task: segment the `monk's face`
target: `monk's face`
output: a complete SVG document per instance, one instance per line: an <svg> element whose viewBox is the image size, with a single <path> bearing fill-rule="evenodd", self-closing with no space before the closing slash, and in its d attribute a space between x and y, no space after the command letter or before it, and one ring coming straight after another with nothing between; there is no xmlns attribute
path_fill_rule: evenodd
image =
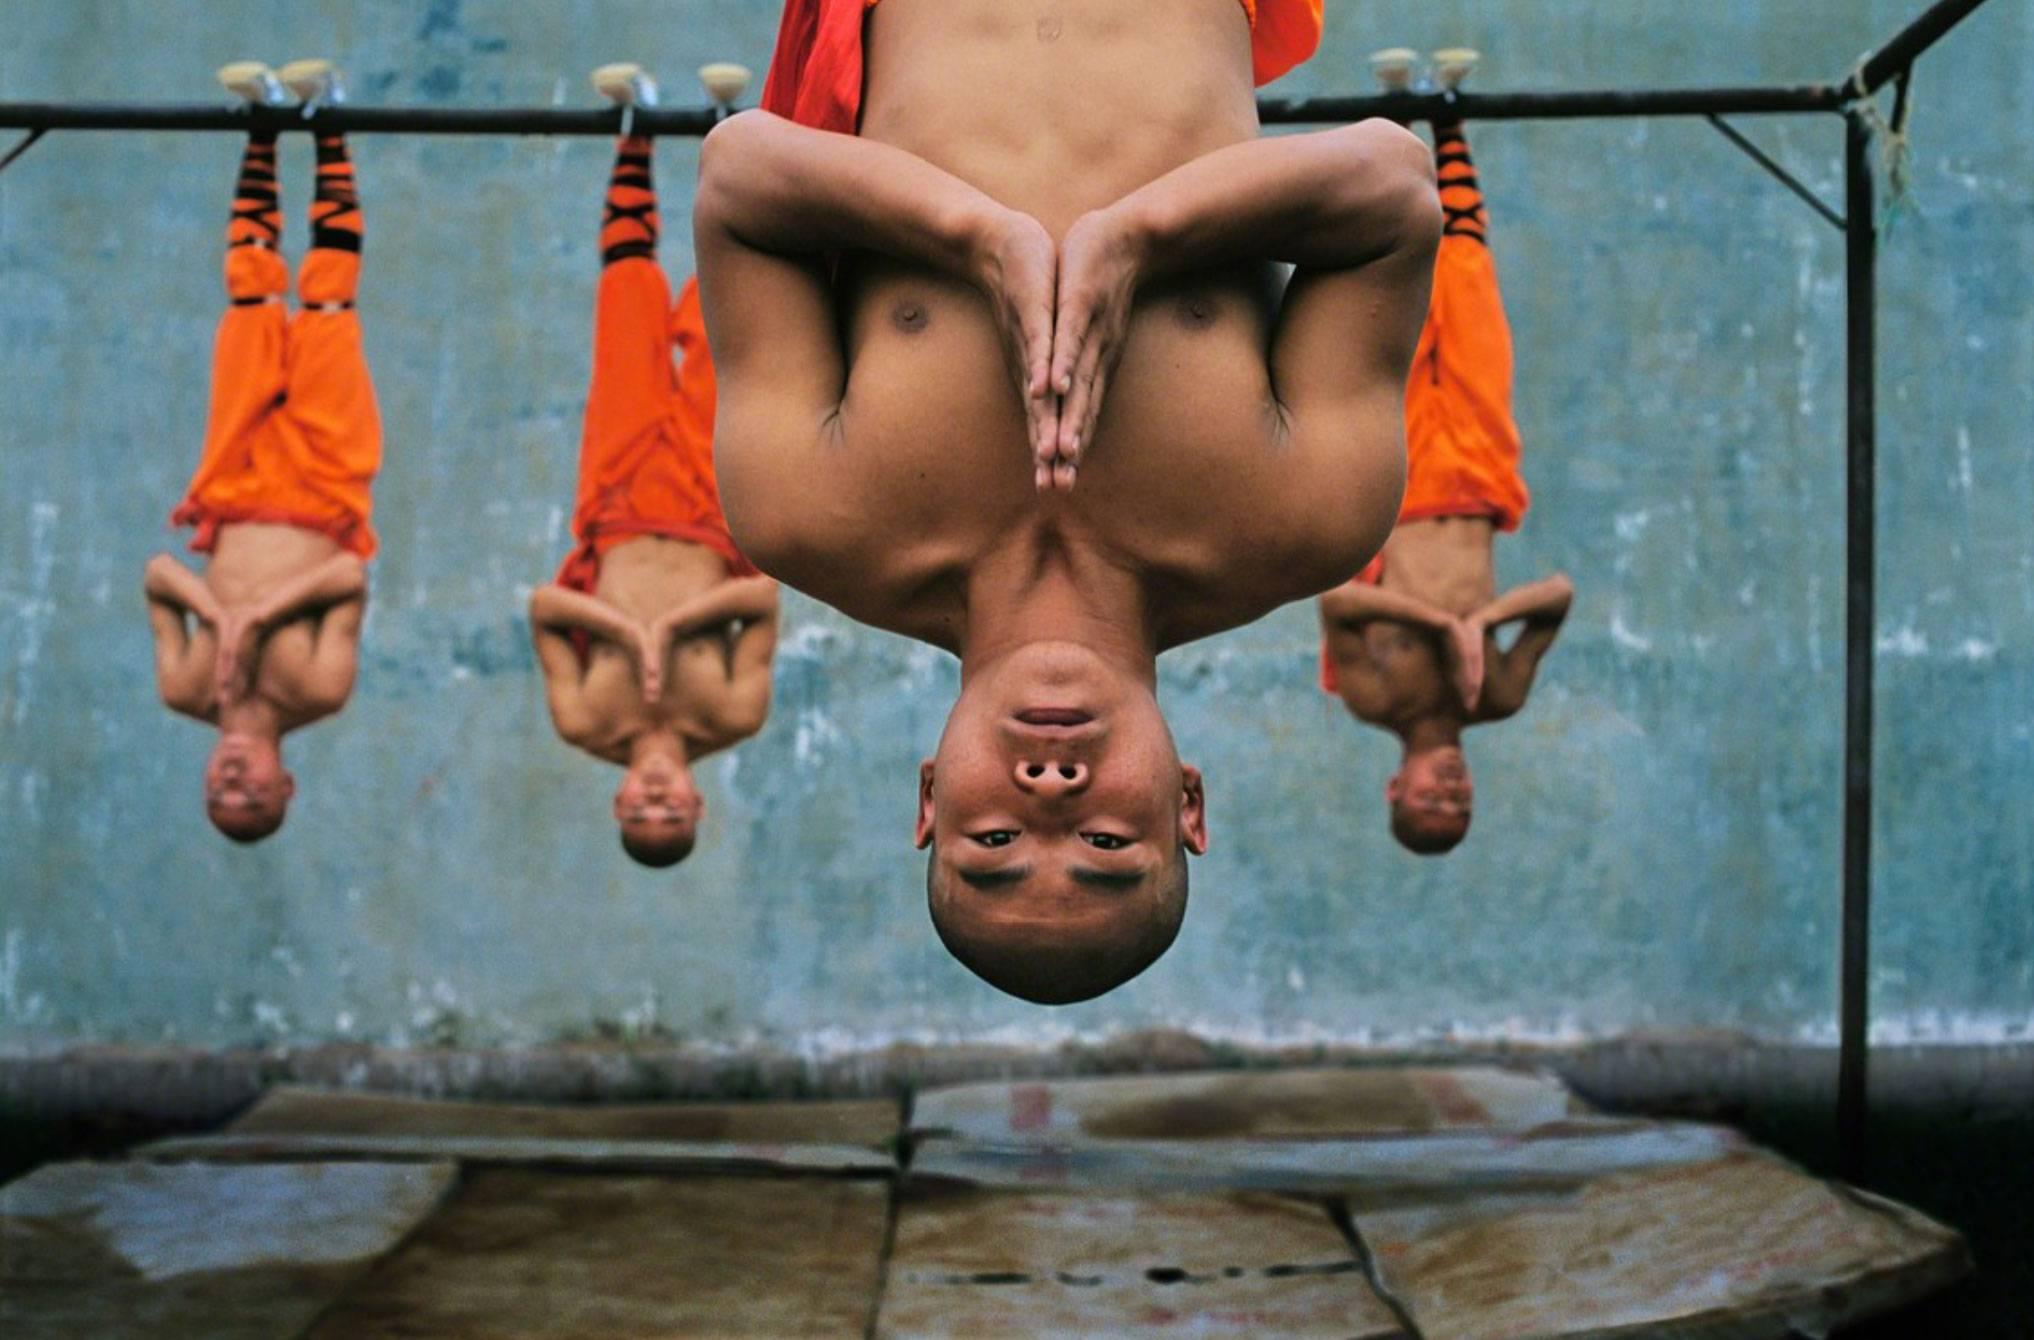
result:
<svg viewBox="0 0 2034 1340"><path fill-rule="evenodd" d="M222 734L207 764L203 781L208 818L220 832L237 841L252 842L267 836L281 826L294 791L294 780L281 761L276 741L242 733Z"/></svg>
<svg viewBox="0 0 2034 1340"><path fill-rule="evenodd" d="M1184 851L1204 852L1207 840L1200 773L1182 764L1147 686L1072 644L1034 644L971 677L950 717L935 758L921 766L917 844L932 847L932 912L941 934L967 965L992 981L1031 999L1083 998L1060 987L1023 988L1043 970L1034 959L1056 953L1070 962L1068 981L1102 981L1122 967L1150 962L1138 952L1159 936L1168 944L1184 905Z"/></svg>
<svg viewBox="0 0 2034 1340"><path fill-rule="evenodd" d="M1397 774L1386 785L1386 797L1392 811L1392 830L1405 847L1421 854L1436 854L1452 848L1467 834L1473 811L1473 785L1466 759L1458 746L1450 745L1407 753Z"/></svg>
<svg viewBox="0 0 2034 1340"><path fill-rule="evenodd" d="M641 863L655 867L671 866L691 853L705 804L684 761L668 754L654 754L630 766L614 798L614 812L626 851Z"/></svg>

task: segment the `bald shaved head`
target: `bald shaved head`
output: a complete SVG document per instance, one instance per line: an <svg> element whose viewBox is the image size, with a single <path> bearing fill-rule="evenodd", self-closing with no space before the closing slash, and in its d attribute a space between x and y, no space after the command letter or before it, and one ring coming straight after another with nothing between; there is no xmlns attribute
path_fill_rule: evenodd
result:
<svg viewBox="0 0 2034 1340"><path fill-rule="evenodd" d="M952 955L978 976L999 989L1036 1004L1065 1005L1100 996L1140 974L1167 951L1182 925L1188 894L1186 848L1174 847L1171 858L1131 881L1078 868L1062 871L1012 869L1023 877L976 879L942 861L935 845L928 862L927 893L934 928Z"/></svg>

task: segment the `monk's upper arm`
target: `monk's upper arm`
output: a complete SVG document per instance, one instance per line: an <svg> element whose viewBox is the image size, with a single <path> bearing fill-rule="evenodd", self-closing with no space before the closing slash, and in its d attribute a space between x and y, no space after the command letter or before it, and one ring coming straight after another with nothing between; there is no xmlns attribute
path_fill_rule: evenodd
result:
<svg viewBox="0 0 2034 1340"><path fill-rule="evenodd" d="M832 290L822 244L796 245L797 216L776 175L774 146L787 130L801 136L824 136L758 113L747 113L719 124L703 141L694 213L694 233L700 297L717 375L716 455L723 439L738 446L758 436L773 440L783 428L803 426L816 434L818 420L839 405L845 381L845 362L838 332Z"/></svg>
<svg viewBox="0 0 2034 1340"><path fill-rule="evenodd" d="M583 691L584 664L568 633L542 625L533 625L533 644L545 683L547 705L556 731L561 738L571 742L583 737L592 726Z"/></svg>
<svg viewBox="0 0 2034 1340"><path fill-rule="evenodd" d="M1484 719L1495 720L1511 716L1521 709L1529 696L1540 663L1557 638L1561 627L1560 619L1527 622L1513 646L1488 660L1481 715Z"/></svg>
<svg viewBox="0 0 2034 1340"><path fill-rule="evenodd" d="M357 675L359 635L364 615L365 597L354 597L339 601L324 610L315 628L311 660L305 675L302 691L307 709L326 715L337 711L349 700Z"/></svg>
<svg viewBox="0 0 2034 1340"><path fill-rule="evenodd" d="M1302 266L1293 271L1284 295L1270 360L1275 394L1297 423L1312 414L1343 412L1383 394L1400 400L1427 309L1441 220L1431 155L1419 138L1380 123L1368 122L1337 133L1350 139L1338 189L1350 194L1340 213L1363 222L1362 247L1351 250L1357 264Z"/></svg>
<svg viewBox="0 0 2034 1340"><path fill-rule="evenodd" d="M747 622L738 636L733 650L731 682L726 711L728 728L746 737L759 732L767 720L773 687L773 660L777 637L777 615L774 607L767 617Z"/></svg>
<svg viewBox="0 0 2034 1340"><path fill-rule="evenodd" d="M188 624L185 610L151 597L146 605L154 643L154 662L159 695L164 705L175 711L206 720L211 710L211 692L216 643L208 627L200 623L194 631Z"/></svg>

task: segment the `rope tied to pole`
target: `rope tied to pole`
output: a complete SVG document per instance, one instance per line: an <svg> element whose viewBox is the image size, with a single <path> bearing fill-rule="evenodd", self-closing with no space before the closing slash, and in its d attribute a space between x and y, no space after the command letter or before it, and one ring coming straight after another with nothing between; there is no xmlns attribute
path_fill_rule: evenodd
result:
<svg viewBox="0 0 2034 1340"><path fill-rule="evenodd" d="M1881 112L1876 95L1866 88L1865 69L1873 53L1861 57L1842 88L1847 104L1855 108L1879 147L1879 157L1888 187L1878 222L1888 237L1909 200L1911 180L1910 93L1912 64L1902 67L1892 80L1896 96L1890 120Z"/></svg>

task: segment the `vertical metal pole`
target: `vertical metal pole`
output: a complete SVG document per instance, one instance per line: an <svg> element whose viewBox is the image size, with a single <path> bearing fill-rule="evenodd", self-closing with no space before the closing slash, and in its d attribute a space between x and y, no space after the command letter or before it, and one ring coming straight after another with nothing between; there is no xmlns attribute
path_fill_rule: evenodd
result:
<svg viewBox="0 0 2034 1340"><path fill-rule="evenodd" d="M1871 129L1855 109L1846 112L1847 454L1846 609L1844 782L1837 1134L1840 1173L1847 1181L1861 1181L1867 1166L1867 1052L1872 813L1875 531L1875 192L1870 159Z"/></svg>

